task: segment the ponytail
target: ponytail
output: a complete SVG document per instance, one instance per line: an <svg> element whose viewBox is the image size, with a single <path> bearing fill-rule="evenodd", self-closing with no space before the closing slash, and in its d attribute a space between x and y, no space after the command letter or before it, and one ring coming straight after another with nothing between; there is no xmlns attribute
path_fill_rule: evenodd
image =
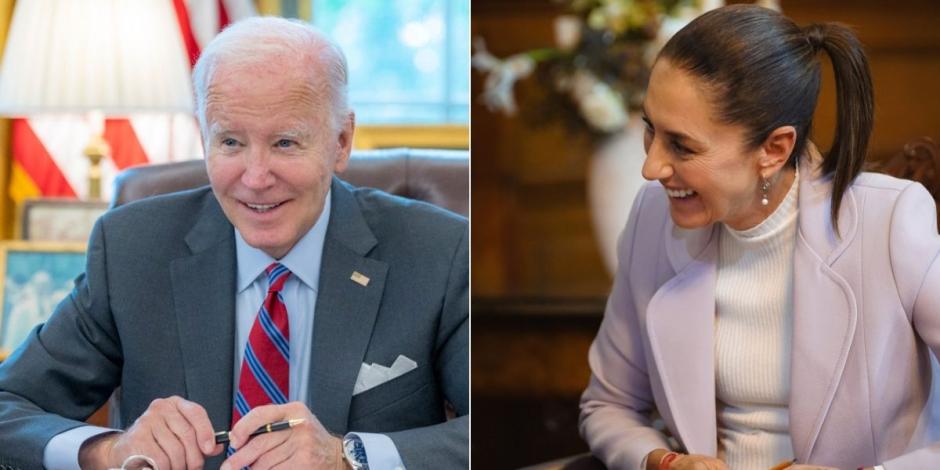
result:
<svg viewBox="0 0 940 470"><path fill-rule="evenodd" d="M824 50L830 58L834 72L837 100L837 122L832 146L825 156L822 165L823 173L832 175L832 201L830 218L838 233L838 213L845 191L862 170L873 125L874 103L873 89L869 66L861 45L854 33L847 27L834 23L808 25L804 30L807 40L815 51Z"/></svg>

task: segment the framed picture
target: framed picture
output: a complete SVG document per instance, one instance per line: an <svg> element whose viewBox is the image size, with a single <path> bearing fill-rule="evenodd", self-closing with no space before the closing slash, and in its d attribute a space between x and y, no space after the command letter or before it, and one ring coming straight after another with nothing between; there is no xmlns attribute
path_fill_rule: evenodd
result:
<svg viewBox="0 0 940 470"><path fill-rule="evenodd" d="M0 271L2 275L2 285L0 291L0 358L4 358L17 347L35 326L47 320L59 302L71 292L76 277L84 271L85 255L85 243L38 242L26 241L0 242Z"/></svg>
<svg viewBox="0 0 940 470"><path fill-rule="evenodd" d="M65 242L86 242L96 221L108 208L108 203L104 201L89 201L69 199L47 198L27 199L23 204L21 218L21 232L23 240L39 240Z"/></svg>

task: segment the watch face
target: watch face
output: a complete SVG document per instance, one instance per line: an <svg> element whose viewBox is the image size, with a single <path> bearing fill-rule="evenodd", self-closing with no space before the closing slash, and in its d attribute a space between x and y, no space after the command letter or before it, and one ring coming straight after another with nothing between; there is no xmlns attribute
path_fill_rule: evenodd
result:
<svg viewBox="0 0 940 470"><path fill-rule="evenodd" d="M366 470L368 462L364 446L361 440L358 437L352 436L345 439L343 443L344 447L344 452L347 459L354 468Z"/></svg>

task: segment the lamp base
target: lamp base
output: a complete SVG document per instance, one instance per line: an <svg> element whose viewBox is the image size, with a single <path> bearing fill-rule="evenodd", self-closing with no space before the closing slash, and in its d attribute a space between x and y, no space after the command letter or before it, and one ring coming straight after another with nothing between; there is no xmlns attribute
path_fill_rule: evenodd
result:
<svg viewBox="0 0 940 470"><path fill-rule="evenodd" d="M103 137L100 133L96 133L84 150L84 154L89 160L90 164L88 172L88 190L87 199L92 200L101 200L101 179L102 173L100 164L103 158L110 153L110 147Z"/></svg>

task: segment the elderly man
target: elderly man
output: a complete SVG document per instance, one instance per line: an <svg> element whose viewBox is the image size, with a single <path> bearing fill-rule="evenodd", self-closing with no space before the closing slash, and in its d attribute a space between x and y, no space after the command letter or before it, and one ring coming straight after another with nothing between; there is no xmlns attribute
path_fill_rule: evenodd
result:
<svg viewBox="0 0 940 470"><path fill-rule="evenodd" d="M134 454L149 456L161 470L189 468L459 468L468 466L468 256L466 220L433 206L350 186L332 176L347 167L355 121L346 103L346 66L341 50L311 27L284 19L258 18L239 22L223 32L203 51L193 75L211 187L153 198L113 210L98 221L89 244L86 271L53 315L0 368L0 463L21 468L116 468ZM121 386L123 431L90 427L81 422ZM248 436L264 424L303 419L290 429ZM230 446L215 443L214 432L230 429ZM446 421L445 403L451 404L457 417Z"/></svg>

